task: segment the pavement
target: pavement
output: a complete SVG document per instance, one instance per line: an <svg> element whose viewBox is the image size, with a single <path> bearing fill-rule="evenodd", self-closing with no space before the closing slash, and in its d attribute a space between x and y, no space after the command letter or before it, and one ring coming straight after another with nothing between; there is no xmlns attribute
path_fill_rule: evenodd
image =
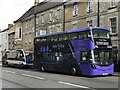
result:
<svg viewBox="0 0 120 90"><path fill-rule="evenodd" d="M114 72L114 76L120 77L120 72Z"/></svg>

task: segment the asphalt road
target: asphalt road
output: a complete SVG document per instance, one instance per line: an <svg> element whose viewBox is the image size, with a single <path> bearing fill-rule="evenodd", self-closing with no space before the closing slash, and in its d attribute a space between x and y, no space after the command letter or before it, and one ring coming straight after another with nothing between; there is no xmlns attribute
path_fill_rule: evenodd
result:
<svg viewBox="0 0 120 90"><path fill-rule="evenodd" d="M2 84L2 88L84 88L89 90L90 89L107 88L118 88L118 84L120 84L118 81L119 81L117 76L115 75L111 76L97 77L87 77L79 76L75 76L60 74L46 72L42 72L29 69L23 69L8 67L2 67L2 78L1 77L0 79L2 79Z"/></svg>

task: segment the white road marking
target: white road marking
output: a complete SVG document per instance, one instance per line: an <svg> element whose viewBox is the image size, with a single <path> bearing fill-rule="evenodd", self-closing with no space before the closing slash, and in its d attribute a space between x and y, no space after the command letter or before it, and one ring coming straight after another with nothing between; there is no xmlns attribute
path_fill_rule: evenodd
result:
<svg viewBox="0 0 120 90"><path fill-rule="evenodd" d="M15 74L15 72L7 70L2 70L9 73Z"/></svg>
<svg viewBox="0 0 120 90"><path fill-rule="evenodd" d="M91 88L83 86L70 83L60 81L57 83L68 85L76 87L89 89Z"/></svg>
<svg viewBox="0 0 120 90"><path fill-rule="evenodd" d="M25 76L37 79L43 80L45 78L34 76L26 74L23 74L21 75Z"/></svg>

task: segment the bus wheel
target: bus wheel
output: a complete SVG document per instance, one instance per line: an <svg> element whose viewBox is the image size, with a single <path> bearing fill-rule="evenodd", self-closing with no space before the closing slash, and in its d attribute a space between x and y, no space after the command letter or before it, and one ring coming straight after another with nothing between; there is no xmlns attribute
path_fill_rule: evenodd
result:
<svg viewBox="0 0 120 90"><path fill-rule="evenodd" d="M72 67L70 71L72 75L76 75L77 74L77 70L76 67Z"/></svg>
<svg viewBox="0 0 120 90"><path fill-rule="evenodd" d="M41 67L41 71L45 71L44 66L43 64Z"/></svg>

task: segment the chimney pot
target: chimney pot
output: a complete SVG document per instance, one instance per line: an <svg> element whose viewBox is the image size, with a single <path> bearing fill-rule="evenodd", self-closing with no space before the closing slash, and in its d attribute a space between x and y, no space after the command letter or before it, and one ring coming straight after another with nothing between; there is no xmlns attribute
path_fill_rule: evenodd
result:
<svg viewBox="0 0 120 90"><path fill-rule="evenodd" d="M39 4L39 0L35 0L34 3L35 6Z"/></svg>

